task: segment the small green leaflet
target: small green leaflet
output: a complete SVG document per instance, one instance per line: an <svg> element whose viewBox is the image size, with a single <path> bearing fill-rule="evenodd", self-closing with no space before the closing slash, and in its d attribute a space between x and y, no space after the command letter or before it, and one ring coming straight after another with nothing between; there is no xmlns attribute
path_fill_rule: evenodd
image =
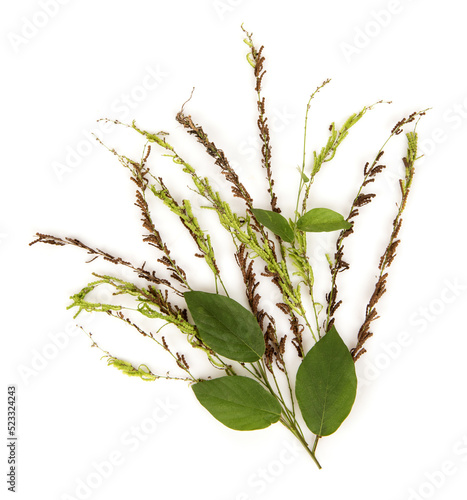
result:
<svg viewBox="0 0 467 500"><path fill-rule="evenodd" d="M296 397L305 422L309 429L317 436L326 436L335 432L346 418L350 412L356 396L357 381L354 362L349 351L334 327L332 327L329 332L312 347L303 360L298 370L296 380Z"/></svg>
<svg viewBox="0 0 467 500"><path fill-rule="evenodd" d="M302 179L305 183L309 182L310 180L298 165L297 167L297 171L299 172Z"/></svg>
<svg viewBox="0 0 467 500"><path fill-rule="evenodd" d="M350 223L346 221L342 215L332 210L325 208L316 208L309 211L300 218L297 223L297 229L308 232L325 232L348 229L352 227Z"/></svg>
<svg viewBox="0 0 467 500"><path fill-rule="evenodd" d="M265 344L263 334L255 317L251 312L232 299L218 294L194 291L184 293L188 308L198 329L201 338L205 344L217 353L230 359L242 362L253 362L259 360L265 352Z"/></svg>
<svg viewBox="0 0 467 500"><path fill-rule="evenodd" d="M192 387L199 402L219 421L231 429L245 431L265 428L278 421L281 414L281 407L277 400L256 381L247 377L239 376L226 376L220 378L196 383Z"/></svg>
<svg viewBox="0 0 467 500"><path fill-rule="evenodd" d="M252 211L258 221L263 225L269 229L283 240L290 243L294 240L294 233L292 228L287 220L283 216L276 212L268 210L258 209L252 209Z"/></svg>

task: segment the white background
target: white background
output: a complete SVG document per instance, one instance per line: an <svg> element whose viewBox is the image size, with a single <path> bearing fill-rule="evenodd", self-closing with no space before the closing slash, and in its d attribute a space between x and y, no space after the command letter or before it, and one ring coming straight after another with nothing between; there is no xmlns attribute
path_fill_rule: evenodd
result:
<svg viewBox="0 0 467 500"><path fill-rule="evenodd" d="M5 437L7 385L16 383L18 395L18 499L135 498L245 500L291 498L404 500L425 498L464 499L467 490L466 347L464 320L467 285L465 266L465 144L467 105L465 66L466 31L463 4L455 0L288 2L243 0L157 1L84 0L64 2L3 2L1 10L2 165L0 226L2 334L2 432ZM365 162L371 160L397 119L417 109L433 108L418 126L425 157L420 163L405 218L401 244L367 354L356 364L361 384L354 410L336 434L321 441L317 452L324 468L320 472L280 425L254 433L237 433L221 426L200 407L186 384L174 382L145 383L107 367L66 308L70 296L92 279L91 272L110 272L112 267L99 261L86 265L87 256L76 249L28 245L36 231L74 237L139 263L156 257L140 242L139 214L133 204L134 189L115 158L88 138L99 117L134 120L150 131L166 130L182 154L226 188L203 152L173 119L193 87L197 88L187 109L227 154L256 198L266 200L259 158L252 145L256 141L254 84L240 27L242 21L265 48L267 74L263 91L267 101L279 200L286 215L293 212L301 153L304 111L308 96L326 77L333 80L314 100L310 119L309 152L324 145L330 121L340 124L352 113L380 99L393 100L392 106L381 105L364 117L313 188L312 204L346 212ZM386 156L388 168L375 186L378 196L357 221L356 232L346 244L351 270L339 281L344 303L337 317L338 330L351 347L374 282L376 265L394 214L404 141L401 135ZM87 327L111 353L164 372L157 349L130 330L98 316ZM200 286L210 286L169 217L159 210L167 241ZM96 133L109 145L138 158L142 144L135 136L115 130ZM155 152L153 162L157 175L168 176L175 193L197 200L172 163L158 160ZM228 254L220 260L237 300L244 300L236 269ZM332 236L312 243L315 265L324 269L322 243L332 248ZM7 449L2 445L1 490L6 491ZM139 438L129 436L138 428L143 429ZM214 241L224 244L214 228ZM203 214L207 225L215 221Z"/></svg>

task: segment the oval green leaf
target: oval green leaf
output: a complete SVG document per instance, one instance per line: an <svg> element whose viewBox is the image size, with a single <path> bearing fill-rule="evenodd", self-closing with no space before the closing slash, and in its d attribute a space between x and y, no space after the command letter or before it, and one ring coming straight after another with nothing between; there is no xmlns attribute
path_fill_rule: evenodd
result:
<svg viewBox="0 0 467 500"><path fill-rule="evenodd" d="M332 210L325 208L316 208L309 211L300 218L297 223L298 230L309 232L329 232L331 231L348 229L352 227L350 223L346 221L342 215Z"/></svg>
<svg viewBox="0 0 467 500"><path fill-rule="evenodd" d="M335 432L346 418L350 412L356 396L357 381L354 363L351 354L334 327L312 347L303 360L298 370L296 380L296 397L305 422L309 429L317 436L326 436Z"/></svg>
<svg viewBox="0 0 467 500"><path fill-rule="evenodd" d="M268 210L258 209L252 209L252 211L258 221L259 222L281 238L283 240L290 243L294 241L294 233L292 228L287 220L280 214L276 212Z"/></svg>
<svg viewBox="0 0 467 500"><path fill-rule="evenodd" d="M265 344L263 334L255 316L248 310L232 299L216 294L197 291L184 292L188 308L198 329L200 337L206 345L217 353L230 359L242 362L253 362L259 360L265 352Z"/></svg>
<svg viewBox="0 0 467 500"><path fill-rule="evenodd" d="M240 431L263 429L278 421L281 414L281 407L277 400L256 381L247 377L237 376L227 376L211 380L199 382L191 386L199 402L219 421L229 428Z"/></svg>

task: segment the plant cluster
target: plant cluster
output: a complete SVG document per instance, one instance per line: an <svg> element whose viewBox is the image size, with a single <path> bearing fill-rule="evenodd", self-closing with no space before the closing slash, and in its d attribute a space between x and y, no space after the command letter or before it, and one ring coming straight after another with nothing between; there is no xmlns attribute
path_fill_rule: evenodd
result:
<svg viewBox="0 0 467 500"><path fill-rule="evenodd" d="M60 237L39 233L34 241L59 246L71 245L83 249L94 259L101 258L113 264L130 268L139 279L134 283L106 274L94 274L94 279L71 298L77 316L81 311L102 312L127 324L159 345L172 358L181 375L155 373L145 364L135 366L104 351L108 363L128 375L151 381L163 379L188 381L200 403L218 420L233 430L256 430L280 422L296 436L319 467L316 452L318 440L335 432L351 411L357 391L355 363L365 352L365 342L372 336L371 325L378 316L376 305L386 290L389 268L395 257L403 213L412 183L417 155L417 134L414 128L406 133L407 148L400 185L400 199L387 246L381 258L375 287L366 308L364 321L350 350L340 337L335 322L335 313L341 304L337 284L339 275L350 267L344 259L344 241L354 232L355 220L361 209L372 201L375 195L367 190L386 166L381 163L388 140L401 134L406 126L416 122L426 111L415 112L397 122L373 160L364 166L362 179L346 217L328 207L309 208L310 193L316 176L327 162L331 161L351 130L374 105L364 107L339 126L331 123L327 143L309 158L306 152L308 115L312 99L330 80L324 81L310 97L306 108L302 163L299 169L296 210L287 217L282 214L275 191L269 128L261 83L265 74L263 48L256 49L251 34L245 31L245 42L249 48L247 59L254 71L262 168L265 175L270 207L261 207L257 205L224 154L209 138L206 131L181 109L175 118L205 149L230 185L231 193L243 203L244 209L234 211L224 195L213 188L209 178L199 175L196 168L178 153L164 132L154 133L142 129L134 122L124 126L141 135L145 142L141 158L136 160L109 149L130 173L136 188L136 204L140 211L144 233L143 240L158 252L157 264L167 268L168 278L144 265L138 265L70 237ZM206 208L215 211L220 224L231 238L235 248L235 261L243 278L248 309L233 299L223 280L210 236L201 226L189 200L175 198L161 177L154 176L146 164L154 148L170 158L191 181L193 190L202 198ZM177 261L177 249L168 248L149 208L149 197L155 197L176 215L197 247L195 258L204 260L213 276L214 288L209 291L193 289L190 276ZM338 233L334 255L328 255L330 284L324 305L315 300L314 270L308 254L307 233L332 231ZM189 364L189 355L170 348L170 336L177 334L176 329L183 334L189 347L200 350L219 375L202 379ZM277 304L277 314L288 318L289 332L281 332L275 317L264 310L259 290L260 276L279 288L281 299ZM112 287L114 295L131 297L134 306L100 303L92 300L92 292L102 286ZM128 313L133 312L155 321L158 330L145 331ZM285 359L285 351L290 345L296 354L298 369ZM302 419L315 437L312 445L303 430ZM177 328L163 336L160 325L172 325ZM312 339L314 345L307 351L305 346Z"/></svg>

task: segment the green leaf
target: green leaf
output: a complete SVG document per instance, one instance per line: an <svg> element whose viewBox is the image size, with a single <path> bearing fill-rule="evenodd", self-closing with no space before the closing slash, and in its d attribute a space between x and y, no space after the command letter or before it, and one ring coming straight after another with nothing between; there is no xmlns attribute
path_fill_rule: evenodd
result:
<svg viewBox="0 0 467 500"><path fill-rule="evenodd" d="M309 232L326 232L338 230L348 229L352 227L350 223L346 221L342 215L332 210L325 208L316 208L309 211L300 218L297 223L298 230Z"/></svg>
<svg viewBox="0 0 467 500"><path fill-rule="evenodd" d="M217 353L230 359L242 362L253 362L259 360L265 352L265 344L263 334L255 316L248 310L232 299L221 295L197 291L184 292L188 308L198 329L200 337L206 345Z"/></svg>
<svg viewBox="0 0 467 500"><path fill-rule="evenodd" d="M253 430L266 428L279 420L281 413L281 407L278 401L255 380L240 376L227 376L211 380L199 382L191 386L198 400L215 418L228 427L235 430Z"/></svg>
<svg viewBox="0 0 467 500"><path fill-rule="evenodd" d="M294 233L292 228L287 220L283 216L276 212L268 210L258 209L252 209L252 211L258 221L263 225L269 229L283 240L290 243L294 240Z"/></svg>
<svg viewBox="0 0 467 500"><path fill-rule="evenodd" d="M357 381L354 363L351 354L334 327L312 347L303 360L298 370L296 380L296 395L299 406L306 424L311 431L318 436L326 436L335 432L349 414L356 396Z"/></svg>

